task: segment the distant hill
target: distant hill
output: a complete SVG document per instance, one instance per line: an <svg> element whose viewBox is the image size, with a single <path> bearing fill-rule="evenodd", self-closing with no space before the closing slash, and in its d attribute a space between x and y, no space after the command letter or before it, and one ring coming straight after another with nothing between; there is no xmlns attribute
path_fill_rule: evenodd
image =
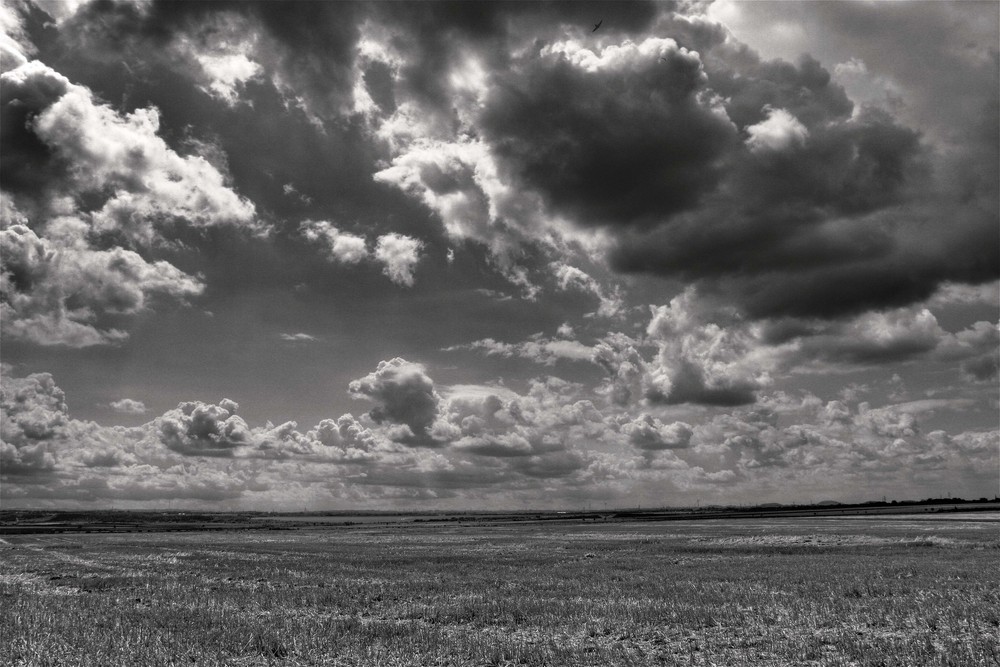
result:
<svg viewBox="0 0 1000 667"><path fill-rule="evenodd" d="M841 504L840 502L831 500L826 500L815 503L818 506L836 506Z"/></svg>

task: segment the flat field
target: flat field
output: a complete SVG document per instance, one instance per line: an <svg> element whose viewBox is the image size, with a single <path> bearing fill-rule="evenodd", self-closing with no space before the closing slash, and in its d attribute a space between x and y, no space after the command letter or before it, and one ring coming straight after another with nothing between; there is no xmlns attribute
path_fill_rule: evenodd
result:
<svg viewBox="0 0 1000 667"><path fill-rule="evenodd" d="M1000 665L1000 517L990 512L923 520L904 516L652 522L366 525L282 531L29 535L5 536L0 545L0 665L821 665Z"/></svg>

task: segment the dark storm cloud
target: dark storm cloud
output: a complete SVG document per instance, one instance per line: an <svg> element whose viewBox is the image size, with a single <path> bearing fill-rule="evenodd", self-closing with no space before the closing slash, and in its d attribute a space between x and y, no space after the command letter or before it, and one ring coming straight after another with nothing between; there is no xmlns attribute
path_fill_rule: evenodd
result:
<svg viewBox="0 0 1000 667"><path fill-rule="evenodd" d="M739 77L740 91L725 104L730 117L743 118L745 144L734 150L725 182L698 209L663 221L648 233L621 234L611 258L618 269L709 281L736 296L753 316L789 314L834 315L881 305L901 305L929 295L942 275L933 276L907 293L900 290L899 279L911 279L911 271L897 277L898 265L912 259L893 257L911 249L900 249L899 227L909 224L915 234L928 233L922 224L905 218L899 207L920 196L918 188L927 187L927 151L914 130L901 126L883 111L865 110L851 118L851 107L842 90L814 60L804 59L797 68L786 63L760 68L759 77ZM832 282L824 272L853 273L860 266L895 276L882 293L856 294L849 284ZM816 275L816 284L843 287L840 297L820 299L810 288ZM909 215L924 216L927 203L921 201ZM739 96L749 89L758 93L751 104ZM790 286L783 276L799 275L802 279ZM789 99L789 89L805 100ZM785 304L770 301L776 297L788 300ZM710 86L717 81L709 72ZM744 108L757 108L754 115Z"/></svg>
<svg viewBox="0 0 1000 667"><path fill-rule="evenodd" d="M101 1L88 3L60 28L93 54L103 54L108 57L124 54L140 55L138 51L152 47L165 50L180 37L207 44L224 40L228 23L238 19L248 21L251 28L258 28L273 40L273 44L261 44L254 55L276 69L299 94L310 95L317 104L332 103L336 107L350 88L358 19L362 5L354 3L300 2L180 2L160 1L144 5ZM169 53L145 53L146 57L169 57Z"/></svg>
<svg viewBox="0 0 1000 667"><path fill-rule="evenodd" d="M617 36L637 33L649 27L659 12L670 5L651 2L538 2L524 3L492 2L474 3L454 1L450 2L408 2L372 3L367 6L376 20L400 30L396 40L408 56L398 73L401 92L446 115L452 114L451 94L446 83L448 70L462 57L461 49L471 47L485 54L493 68L502 69L508 65L512 46L533 40L541 41L561 37L567 32L580 34L590 32L594 23L608 17L601 30ZM387 101L384 89L379 98Z"/></svg>
<svg viewBox="0 0 1000 667"><path fill-rule="evenodd" d="M510 74L498 76L482 118L482 129L505 167L523 186L539 190L551 206L584 225L649 226L698 204L702 195L716 186L719 176L718 162L737 137L734 126L700 101L698 94L705 85L699 57L667 41L635 47L623 46L620 54L608 48L598 54L573 48L539 50L515 65Z"/></svg>

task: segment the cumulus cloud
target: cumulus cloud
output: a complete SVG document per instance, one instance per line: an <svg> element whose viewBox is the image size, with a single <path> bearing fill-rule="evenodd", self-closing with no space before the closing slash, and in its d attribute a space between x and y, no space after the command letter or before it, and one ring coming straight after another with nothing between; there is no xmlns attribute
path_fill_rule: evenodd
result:
<svg viewBox="0 0 1000 667"><path fill-rule="evenodd" d="M454 447L460 451L483 457L509 459L514 470L531 477L562 476L587 465L588 457L572 445L582 438L599 438L610 428L592 402L580 397L581 386L553 377L533 379L526 395L521 395L484 388L480 390L456 389L449 395L443 410L443 419L454 427L455 433Z"/></svg>
<svg viewBox="0 0 1000 667"><path fill-rule="evenodd" d="M0 256L4 260L0 277L1 312L4 335L44 345L62 345L75 348L120 342L128 336L117 328L101 328L99 319L106 315L131 315L145 310L152 295L161 294L181 300L201 294L204 284L164 261L148 262L135 252L118 247L107 250L91 249L83 238L82 223L69 219L61 221L62 234L56 242L37 236L33 230L23 225L15 225L0 231Z"/></svg>
<svg viewBox="0 0 1000 667"><path fill-rule="evenodd" d="M374 499L425 487L458 498L464 494L505 493L513 489L567 493L596 485L616 494L635 484L686 492L727 487L747 490L807 479L819 490L875 483L888 490L906 488L908 471L919 471L929 479L962 478L977 486L989 482L974 469L993 469L1000 435L994 431L924 432L919 421L938 410L974 409L969 399L926 399L882 406L777 394L761 397L761 406L705 414L697 422L665 421L644 411L633 417L615 411L605 413L589 400L584 386L553 377L533 379L523 395L500 386L456 385L436 391L424 367L394 358L352 385L352 393L380 402L375 414L360 420L346 413L302 433L293 422L252 427L237 415L239 405L228 399L215 404L189 400L138 428L106 427L69 418L64 395L48 373L2 379L2 414L4 499L43 497L85 501L103 497L144 502L167 499L213 502L269 493L272 488L334 483L338 494ZM409 447L398 437L421 430L444 448Z"/></svg>
<svg viewBox="0 0 1000 667"><path fill-rule="evenodd" d="M364 237L341 231L329 222L323 221L305 221L300 227L301 232L308 240L322 244L330 261L348 264L356 264L370 257Z"/></svg>
<svg viewBox="0 0 1000 667"><path fill-rule="evenodd" d="M375 259L383 265L383 273L398 285L410 287L414 282L413 272L420 258L420 252L424 245L420 240L396 233L389 233L378 238L374 254Z"/></svg>
<svg viewBox="0 0 1000 667"><path fill-rule="evenodd" d="M646 226L696 205L701 195L712 188L719 178L718 161L737 133L731 121L711 99L704 96L705 76L699 55L680 46L672 39L649 38L638 44L609 45L595 51L573 40L529 50L513 62L508 75L500 75L486 100L480 124L501 164L523 188L540 193L550 207L583 225L619 227Z"/></svg>
<svg viewBox="0 0 1000 667"><path fill-rule="evenodd" d="M146 309L153 293L181 300L201 294L204 284L165 261L148 260L140 251L162 241L163 225L178 222L198 226L226 224L256 228L255 207L230 189L225 175L201 156L176 154L159 135L158 110L146 107L123 116L94 98L90 90L74 83L39 61L28 62L3 74L4 143L12 148L4 153L4 181L2 306L5 335L41 344L81 347L122 342L128 333L102 324L107 315L131 315Z"/></svg>
<svg viewBox="0 0 1000 667"><path fill-rule="evenodd" d="M771 151L783 151L798 146L804 145L809 134L807 128L788 112L782 109L765 108L768 114L766 119L756 124L748 126L746 130L748 136L745 143L752 152Z"/></svg>
<svg viewBox="0 0 1000 667"><path fill-rule="evenodd" d="M650 338L658 344L659 350L649 374L646 397L653 402L671 404L690 402L727 406L754 403L756 391L769 384L771 363L758 345L752 332L743 324L722 313L713 314L705 310L691 288L664 306L655 307L647 331ZM714 320L722 316L721 324Z"/></svg>
<svg viewBox="0 0 1000 667"><path fill-rule="evenodd" d="M128 398L124 398L119 400L111 402L109 405L114 411L123 414L134 415L145 414L148 410L143 402Z"/></svg>
<svg viewBox="0 0 1000 667"><path fill-rule="evenodd" d="M633 400L639 400L643 394L643 384L647 369L647 365L639 350L639 342L623 333L614 333L607 336L595 345L592 357L593 362L601 367L608 374L605 382L598 388L598 392L607 396L612 403L621 406L627 405Z"/></svg>
<svg viewBox="0 0 1000 667"><path fill-rule="evenodd" d="M373 175L376 181L392 185L417 198L438 215L450 240L479 242L488 249L492 265L508 280L521 288L528 299L536 297L540 289L531 279L525 267L521 265L534 245L549 250L560 246L560 227L551 225L541 214L542 205L537 196L517 188L504 179L493 155L484 142L464 136L451 141L425 138L423 134L430 131L419 116L408 107L403 107L383 125L383 131L391 142L400 142L399 153L387 167Z"/></svg>
<svg viewBox="0 0 1000 667"><path fill-rule="evenodd" d="M666 425L658 419L647 414L644 414L633 420L622 425L621 430L628 438L630 443L641 450L654 451L668 449L680 449L688 446L693 432L691 426L684 422L674 422Z"/></svg>
<svg viewBox="0 0 1000 667"><path fill-rule="evenodd" d="M197 60L202 67L209 80L207 88L202 88L211 95L223 100L231 106L236 104L239 100L239 90L247 81L259 75L262 70L259 64L247 57L248 45L234 52L212 53L203 53L196 56Z"/></svg>
<svg viewBox="0 0 1000 667"><path fill-rule="evenodd" d="M440 399L435 389L433 380L426 374L426 369L422 364L410 362L398 357L391 360L380 362L375 371L350 383L349 390L353 397L374 401L377 405L369 414L375 422L380 423L388 421L406 428L396 433L398 441L416 444L433 444L429 431L436 418Z"/></svg>
<svg viewBox="0 0 1000 667"><path fill-rule="evenodd" d="M769 59L743 44L700 3L628 3L594 35L587 5L487 3L474 13L404 3L383 5L146 3L47 4L53 23L17 3L3 6L3 232L0 314L5 339L81 348L125 342L131 319L167 301L228 298L232 282L211 286L237 252L267 284L306 284L317 267L285 261L306 240L335 266L383 273L397 285L411 286L424 253L449 262L427 270L429 289L446 274L459 288L435 292L443 298L475 298L507 317L501 332L468 327L465 349L553 366L558 359L589 359L606 373L598 387L504 373L511 386L440 385L431 380L432 367L393 359L351 385L353 396L373 402L371 414L326 418L309 430L287 421L249 425L230 402L189 401L133 430L70 419L64 407L5 407L4 468L62 486L50 496L164 498L173 493L217 501L298 485L345 498L474 498L524 491L566 499L643 487L662 495L706 488L751 490L831 483L859 489L871 481L905 485L907 478L981 480L995 456L995 433L982 430L1000 360L997 321L996 26L978 5L898 5L876 11L864 3L745 7L743 14L822 16L834 29L818 32L813 58ZM245 139L279 115L285 123L267 136L268 164L256 163ZM853 374L878 367L907 375L908 390ZM262 230L257 211L282 225L266 248L241 232ZM588 300L596 314L616 317L621 334L569 310ZM921 361L956 385L928 388L910 377L923 371ZM535 303L497 295L497 272ZM927 431L960 418L976 425L965 434ZM806 372L812 390L836 401L791 395ZM288 327L273 340L305 344L315 338ZM35 404L57 392L36 377ZM595 368L564 365L575 379L593 378ZM570 320L554 337L526 335ZM65 63L69 79L33 58Z"/></svg>
<svg viewBox="0 0 1000 667"><path fill-rule="evenodd" d="M176 409L166 412L158 421L159 438L167 447L183 454L196 454L206 456L231 456L235 447L250 445L251 437L250 428L242 418L235 414L239 404L225 398L219 405L207 404L196 401L181 403Z"/></svg>
<svg viewBox="0 0 1000 667"><path fill-rule="evenodd" d="M39 373L23 378L14 378L4 375L0 384L0 407L2 411L0 426L2 441L0 452L0 467L6 476L54 469L55 457L49 444L57 438L68 419L64 392L56 386L52 376L47 373Z"/></svg>
<svg viewBox="0 0 1000 667"><path fill-rule="evenodd" d="M89 89L76 85L43 63L32 61L3 75L5 105L29 122L17 133L29 132L49 147L54 155L66 165L64 186L74 193L105 194L103 204L88 215L96 231L118 231L135 240L147 243L156 239L155 225L161 221L179 219L193 225L230 224L253 226L256 222L254 205L231 190L224 175L204 158L198 155L180 156L159 136L159 112L154 108L143 108L123 116L96 100ZM4 130L14 133L15 129L5 124Z"/></svg>

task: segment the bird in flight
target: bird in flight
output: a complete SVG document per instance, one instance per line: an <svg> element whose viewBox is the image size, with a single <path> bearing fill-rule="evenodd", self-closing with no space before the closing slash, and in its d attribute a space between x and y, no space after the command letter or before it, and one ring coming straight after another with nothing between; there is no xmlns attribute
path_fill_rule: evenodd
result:
<svg viewBox="0 0 1000 667"><path fill-rule="evenodd" d="M595 24L593 29L592 32L596 32L603 22L603 18L602 20Z"/></svg>

